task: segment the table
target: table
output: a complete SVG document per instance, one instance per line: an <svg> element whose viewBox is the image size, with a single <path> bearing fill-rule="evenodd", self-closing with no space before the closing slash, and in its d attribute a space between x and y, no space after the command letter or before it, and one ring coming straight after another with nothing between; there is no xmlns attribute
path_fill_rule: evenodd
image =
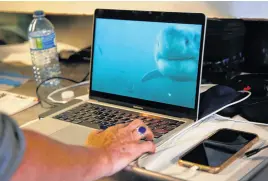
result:
<svg viewBox="0 0 268 181"><path fill-rule="evenodd" d="M0 70L4 70L15 71L20 73L23 75L31 77L31 78L28 82L24 84L19 87L14 88L8 91L15 93L18 93L24 95L36 97L36 84L33 78L32 67L23 65L24 64L6 64L0 63ZM76 80L81 80L85 76L88 71L89 67L88 64L84 63L76 64L72 64L68 63L68 64L61 63L62 76L70 78ZM20 125L24 124L27 122L38 118L38 115L48 110L49 109L42 108L40 104L37 105L32 107L24 111L19 113L12 116L18 123ZM84 87L78 88L76 90L76 95L83 95L87 93L87 87L83 86Z"/></svg>
<svg viewBox="0 0 268 181"><path fill-rule="evenodd" d="M88 64L65 64L61 63L61 69L63 73L63 77L66 77L77 80L80 80L84 77L88 70ZM12 116L17 122L20 125L27 123L27 122L38 118L38 115L48 110L42 107L38 104L22 112L16 114ZM133 171L123 171L111 177L102 179L100 181L111 181L130 180L128 181L135 180L141 180L139 181L148 180L153 180L150 178L146 178L133 173ZM29 96L36 96L35 91L36 86L35 81L32 79L26 83L19 87L10 90L10 92L17 93ZM11 64L13 65L5 64L0 64L0 69L11 70L17 71L24 75L28 76L33 77L32 71L31 67L20 64ZM257 174L254 180L255 181L265 180L268 175L268 167L266 165L259 168L256 172ZM76 96L87 94L88 90L86 86L76 89Z"/></svg>

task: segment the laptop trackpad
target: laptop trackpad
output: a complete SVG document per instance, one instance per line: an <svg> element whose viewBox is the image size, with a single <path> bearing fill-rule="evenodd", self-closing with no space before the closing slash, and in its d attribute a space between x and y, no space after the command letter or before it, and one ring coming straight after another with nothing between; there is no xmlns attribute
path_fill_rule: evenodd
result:
<svg viewBox="0 0 268 181"><path fill-rule="evenodd" d="M94 130L94 129L77 125L74 125L72 124L68 126L67 127L60 130L48 136L50 137L57 140L67 144L78 145L85 146L86 140L90 132Z"/></svg>

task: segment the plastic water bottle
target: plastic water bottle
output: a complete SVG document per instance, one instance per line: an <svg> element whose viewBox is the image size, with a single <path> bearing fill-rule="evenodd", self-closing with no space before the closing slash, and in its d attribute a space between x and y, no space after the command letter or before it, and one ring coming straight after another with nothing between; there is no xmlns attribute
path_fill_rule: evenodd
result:
<svg viewBox="0 0 268 181"><path fill-rule="evenodd" d="M36 82L39 84L43 81L49 78L54 77L60 76L61 72L60 70L59 59L58 52L57 54L56 38L53 24L45 17L45 13L40 10L34 12L33 16L34 18L29 26L28 33L29 42L30 46L30 50L33 67L33 71ZM60 83L60 79L52 79L42 84L42 86L49 87L58 87Z"/></svg>

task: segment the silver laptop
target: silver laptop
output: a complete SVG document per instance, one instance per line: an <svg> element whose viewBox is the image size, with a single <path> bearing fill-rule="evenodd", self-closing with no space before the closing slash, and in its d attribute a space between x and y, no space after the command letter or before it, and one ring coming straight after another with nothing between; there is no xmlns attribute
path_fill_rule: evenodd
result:
<svg viewBox="0 0 268 181"><path fill-rule="evenodd" d="M129 122L135 119L141 119L151 128L155 135L154 143L158 144L163 143L167 138L193 124L198 118L199 91L204 43L206 22L206 18L203 14L195 13L154 12L142 11L96 9L94 16L92 51L92 60L90 66L90 75L89 100L85 102L81 102L59 109L50 115L35 123L26 126L26 128L35 130L65 143L79 145L84 145L89 132L95 129L105 129L116 124Z"/></svg>

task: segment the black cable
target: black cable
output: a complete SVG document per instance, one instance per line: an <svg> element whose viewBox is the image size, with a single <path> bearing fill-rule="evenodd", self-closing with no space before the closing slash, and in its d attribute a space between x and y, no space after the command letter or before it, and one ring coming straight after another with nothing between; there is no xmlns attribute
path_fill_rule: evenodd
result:
<svg viewBox="0 0 268 181"><path fill-rule="evenodd" d="M84 78L78 83L80 83L87 80L87 79L89 75L89 71Z"/></svg>
<svg viewBox="0 0 268 181"><path fill-rule="evenodd" d="M246 156L248 157L252 156L256 154L262 150L268 148L268 145L265 146L260 148L254 149L245 153Z"/></svg>
<svg viewBox="0 0 268 181"><path fill-rule="evenodd" d="M67 80L74 83L80 83L86 80L89 75L89 71L86 75L81 81L77 81L72 79L61 77L52 77L47 79L43 81L37 86L36 91L37 98L41 101L41 99L42 99L39 94L38 90L40 89L41 85L42 85L46 82L53 79L58 79ZM44 102L49 105L54 107L60 104L51 103L44 99L45 100L42 100Z"/></svg>
<svg viewBox="0 0 268 181"><path fill-rule="evenodd" d="M46 82L50 80L56 79L60 79L67 80L74 83L79 83L79 82L68 78L60 77L52 77L50 78L49 78L43 81L37 86L36 91L37 98L41 101L41 100L47 104L53 107L57 106L58 104L51 103L44 99L42 100L41 96L40 96L38 91L41 86Z"/></svg>

